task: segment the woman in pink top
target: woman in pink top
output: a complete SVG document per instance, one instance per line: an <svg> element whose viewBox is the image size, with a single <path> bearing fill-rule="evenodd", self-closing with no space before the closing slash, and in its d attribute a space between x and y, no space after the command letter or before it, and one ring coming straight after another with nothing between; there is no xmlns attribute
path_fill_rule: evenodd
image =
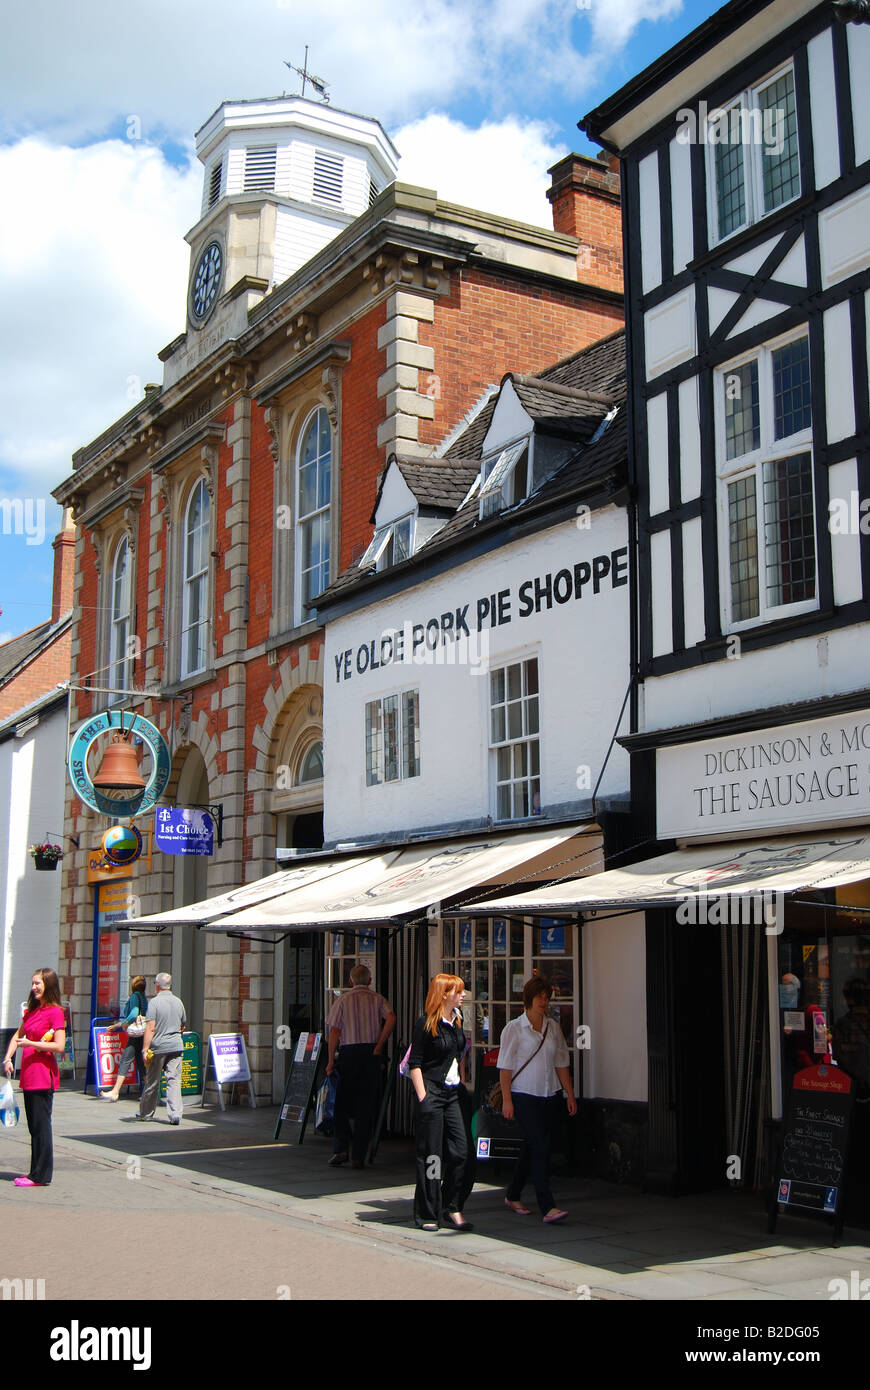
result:
<svg viewBox="0 0 870 1390"><path fill-rule="evenodd" d="M65 1017L61 1007L58 976L52 969L35 970L25 1012L18 1030L10 1041L4 1061L6 1077L12 1076L14 1055L19 1045L23 1045L19 1085L24 1098L27 1121L31 1137L31 1165L29 1175L14 1178L14 1185L21 1187L45 1186L51 1183L53 1172L53 1150L51 1126L53 1095L60 1085L57 1056L65 1051Z"/></svg>

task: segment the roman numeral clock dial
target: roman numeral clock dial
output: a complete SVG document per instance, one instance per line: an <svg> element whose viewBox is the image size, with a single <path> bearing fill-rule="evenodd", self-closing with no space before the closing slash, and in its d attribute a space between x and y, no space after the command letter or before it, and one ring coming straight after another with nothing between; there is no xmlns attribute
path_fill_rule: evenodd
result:
<svg viewBox="0 0 870 1390"><path fill-rule="evenodd" d="M204 250L197 264L192 281L190 295L190 311L192 320L196 326L201 326L208 319L216 304L222 278L223 264L223 256L221 247L218 242L212 242Z"/></svg>

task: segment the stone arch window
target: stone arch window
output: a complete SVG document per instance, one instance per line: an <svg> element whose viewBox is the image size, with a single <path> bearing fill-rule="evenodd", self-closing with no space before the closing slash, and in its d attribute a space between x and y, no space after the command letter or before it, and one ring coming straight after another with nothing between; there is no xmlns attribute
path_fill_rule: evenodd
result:
<svg viewBox="0 0 870 1390"><path fill-rule="evenodd" d="M288 701L276 755L271 807L276 823L276 841L279 847L318 848L322 843L323 776L322 693L317 686L307 686L294 693Z"/></svg>
<svg viewBox="0 0 870 1390"><path fill-rule="evenodd" d="M124 534L115 549L111 567L109 591L110 605L108 677L107 684L112 692L107 697L108 703L113 704L124 700L124 694L131 686L134 664L134 655L131 644L133 623L132 618L132 556L128 536Z"/></svg>
<svg viewBox="0 0 870 1390"><path fill-rule="evenodd" d="M333 460L333 434L328 411L319 405L306 420L301 431L296 455L296 533L295 537L296 565L295 583L297 624L307 621L311 615L306 605L327 587L330 581L332 464Z"/></svg>
<svg viewBox="0 0 870 1390"><path fill-rule="evenodd" d="M185 509L182 536L182 620L180 674L182 678L203 671L207 667L209 626L209 567L211 524L211 505L209 492L204 479L199 479L192 489Z"/></svg>

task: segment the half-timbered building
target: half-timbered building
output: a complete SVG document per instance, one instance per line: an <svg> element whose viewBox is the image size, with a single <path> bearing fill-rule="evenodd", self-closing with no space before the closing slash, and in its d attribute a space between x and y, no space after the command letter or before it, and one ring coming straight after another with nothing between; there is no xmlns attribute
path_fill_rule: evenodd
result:
<svg viewBox="0 0 870 1390"><path fill-rule="evenodd" d="M634 893L660 905L647 915L651 1034L649 1174L671 1188L763 1179L766 1147L796 1066L831 1055L867 1089L866 1056L843 1040L843 1018L866 1010L870 965L870 762L870 521L870 414L868 410L868 302L870 286L870 26L849 20L856 7L802 0L734 0L583 121L586 131L622 160L627 215L625 234L638 579L632 750L639 807L637 872L662 881ZM678 896L704 886L737 894L721 931ZM648 862L654 840L673 860L662 869Z"/></svg>

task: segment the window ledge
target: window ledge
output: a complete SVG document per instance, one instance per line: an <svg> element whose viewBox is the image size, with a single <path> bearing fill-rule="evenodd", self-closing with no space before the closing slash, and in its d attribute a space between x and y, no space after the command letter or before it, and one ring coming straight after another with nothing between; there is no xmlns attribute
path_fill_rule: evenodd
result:
<svg viewBox="0 0 870 1390"><path fill-rule="evenodd" d="M795 615L770 621L760 621L754 626L743 626L723 633L718 637L709 639L697 644L698 650L718 657L723 647L729 640L736 638L742 642L744 638L751 638L757 634L766 636L781 634L786 635L795 628L804 628L808 625L821 625L829 623L835 616L835 608L808 608Z"/></svg>
<svg viewBox="0 0 870 1390"><path fill-rule="evenodd" d="M315 620L307 620L299 625L270 636L265 640L265 650L268 652L293 643L314 633L322 630L323 625Z"/></svg>
<svg viewBox="0 0 870 1390"><path fill-rule="evenodd" d="M164 684L161 688L162 698L173 698L195 687L216 681L216 670L212 667L179 679L169 684Z"/></svg>
<svg viewBox="0 0 870 1390"><path fill-rule="evenodd" d="M699 256L688 262L686 270L693 273L740 252L746 245L759 237L778 230L781 224L786 224L811 207L814 202L814 194L810 193L793 200L739 231L717 242Z"/></svg>

